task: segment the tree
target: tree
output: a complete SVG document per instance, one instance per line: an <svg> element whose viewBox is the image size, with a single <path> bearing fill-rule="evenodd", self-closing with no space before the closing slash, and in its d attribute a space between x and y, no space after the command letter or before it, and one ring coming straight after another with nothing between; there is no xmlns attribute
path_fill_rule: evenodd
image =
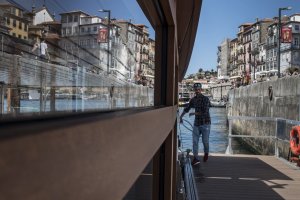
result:
<svg viewBox="0 0 300 200"><path fill-rule="evenodd" d="M201 68L197 71L200 73L204 70Z"/></svg>
<svg viewBox="0 0 300 200"><path fill-rule="evenodd" d="M197 78L199 79L203 79L204 77L201 73L197 73Z"/></svg>
<svg viewBox="0 0 300 200"><path fill-rule="evenodd" d="M193 79L195 77L193 76L195 75L191 74L187 76L187 79Z"/></svg>

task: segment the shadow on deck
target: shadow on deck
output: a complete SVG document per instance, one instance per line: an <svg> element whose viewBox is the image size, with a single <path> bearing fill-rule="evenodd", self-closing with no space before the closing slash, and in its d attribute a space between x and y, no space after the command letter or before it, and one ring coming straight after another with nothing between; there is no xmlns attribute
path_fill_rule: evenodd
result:
<svg viewBox="0 0 300 200"><path fill-rule="evenodd" d="M300 172L296 167L290 166L279 159L272 156L256 156L236 155L232 156L220 155L214 155L210 156L209 161L193 167L196 184L197 186L199 199L226 199L230 200L239 199L268 199L273 200L278 199L299 199L300 193L299 187L300 185Z"/></svg>

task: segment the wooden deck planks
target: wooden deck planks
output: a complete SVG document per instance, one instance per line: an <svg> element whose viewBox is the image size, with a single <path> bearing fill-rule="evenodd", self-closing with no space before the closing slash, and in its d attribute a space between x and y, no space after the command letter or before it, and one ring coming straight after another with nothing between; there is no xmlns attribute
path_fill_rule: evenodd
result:
<svg viewBox="0 0 300 200"><path fill-rule="evenodd" d="M209 157L209 161L193 167L194 173L199 195L199 199L206 200L214 199L219 200L230 200L241 199L245 200L268 199L277 200L286 199L300 199L300 171L297 167L290 165L286 162L273 156L240 155L236 155L230 156L222 154L213 154Z"/></svg>

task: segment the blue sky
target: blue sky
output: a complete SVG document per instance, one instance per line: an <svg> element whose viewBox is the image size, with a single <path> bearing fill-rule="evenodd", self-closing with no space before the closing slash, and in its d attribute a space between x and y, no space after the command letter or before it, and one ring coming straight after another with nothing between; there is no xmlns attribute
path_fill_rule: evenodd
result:
<svg viewBox="0 0 300 200"><path fill-rule="evenodd" d="M290 11L283 11L283 14L290 15L296 13L300 13L300 0L203 0L202 7L194 49L186 75L197 72L201 67L205 70L216 69L217 61L217 46L226 38L235 38L239 25L246 22L254 22L256 18L272 18L278 15L278 7L284 7L291 6L294 8ZM55 10L57 17L60 12L75 10L81 10L90 13L90 14L105 17L105 14L97 12L100 9L107 9L111 10L111 17L119 19L132 19L134 23L139 23L144 24L150 27L150 36L154 39L154 33L148 21L145 17L135 0L52 0L46 0L46 5L51 12ZM36 1L36 7L39 8L42 6L44 0L14 0L29 9L31 9L32 2Z"/></svg>
<svg viewBox="0 0 300 200"><path fill-rule="evenodd" d="M197 72L199 68L211 70L212 69L216 70L217 60L217 46L226 38L232 38L236 37L239 25L246 22L254 22L256 18L262 19L263 18L272 18L278 15L278 7L284 7L291 6L294 8L289 11L283 11L282 14L288 16L295 13L300 13L300 0L203 0L203 1L195 44L190 63L186 75Z"/></svg>

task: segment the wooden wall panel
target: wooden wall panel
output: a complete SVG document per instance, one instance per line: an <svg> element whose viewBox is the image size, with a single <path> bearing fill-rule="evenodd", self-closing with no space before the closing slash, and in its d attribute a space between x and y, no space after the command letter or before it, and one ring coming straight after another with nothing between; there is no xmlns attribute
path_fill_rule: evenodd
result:
<svg viewBox="0 0 300 200"><path fill-rule="evenodd" d="M45 125L44 129L35 134L27 134L23 136L17 136L10 138L2 138L0 141L0 200L38 200L42 199L45 200L62 199L66 200L85 199L121 199L126 193L173 128L176 117L176 107L168 107L104 120L98 120L90 118L90 122L78 123L68 126L63 127L64 120L56 120L57 128L48 129ZM26 131L26 123L21 126L16 125L15 128L22 128ZM0 128L1 133L6 130ZM28 126L33 125L28 122ZM11 127L10 131L14 131Z"/></svg>

